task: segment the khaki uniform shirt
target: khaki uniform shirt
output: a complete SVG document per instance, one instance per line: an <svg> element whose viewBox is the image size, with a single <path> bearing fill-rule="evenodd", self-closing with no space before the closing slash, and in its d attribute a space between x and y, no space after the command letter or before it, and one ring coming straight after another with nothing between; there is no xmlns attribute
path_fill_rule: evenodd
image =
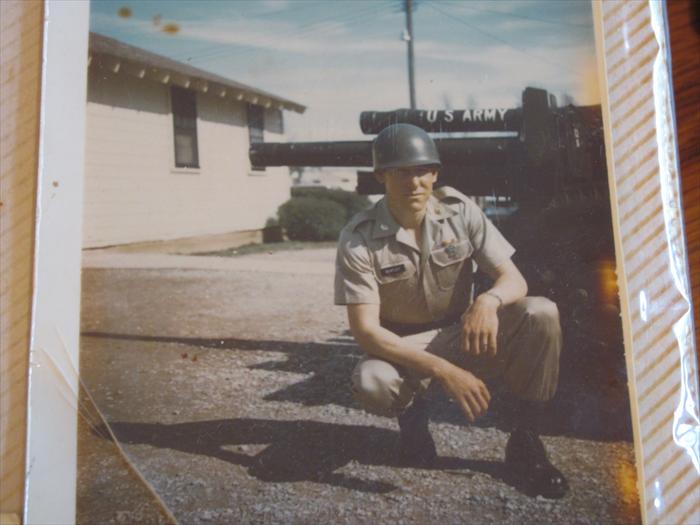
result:
<svg viewBox="0 0 700 525"><path fill-rule="evenodd" d="M358 213L341 232L337 251L335 282L335 304L379 304L382 324L388 327L394 324L428 324L445 320L456 321L471 303L473 295L473 274L477 266L488 273L509 259L515 251L474 202L453 188L443 187L434 191L429 201L423 226L422 246L417 246L413 237L394 220L385 198L371 208Z"/></svg>

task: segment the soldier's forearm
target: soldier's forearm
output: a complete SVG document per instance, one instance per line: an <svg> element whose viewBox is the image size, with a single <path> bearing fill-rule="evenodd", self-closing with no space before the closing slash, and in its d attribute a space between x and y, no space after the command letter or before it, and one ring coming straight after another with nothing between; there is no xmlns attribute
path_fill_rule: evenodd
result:
<svg viewBox="0 0 700 525"><path fill-rule="evenodd" d="M501 267L494 277L494 283L492 287L477 298L478 301L483 301L494 302L497 306L501 306L512 303L524 297L527 293L527 283L515 265L510 261Z"/></svg>

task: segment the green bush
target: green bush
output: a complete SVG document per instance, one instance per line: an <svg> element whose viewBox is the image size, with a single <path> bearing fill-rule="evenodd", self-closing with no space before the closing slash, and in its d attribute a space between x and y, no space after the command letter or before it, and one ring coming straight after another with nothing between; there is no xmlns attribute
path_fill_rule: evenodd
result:
<svg viewBox="0 0 700 525"><path fill-rule="evenodd" d="M283 232L278 220L275 218L271 217L267 219L267 220L262 232L263 239L263 243L276 243L283 242L284 240Z"/></svg>
<svg viewBox="0 0 700 525"><path fill-rule="evenodd" d="M290 240L310 241L337 240L340 230L356 213L368 207L370 203L368 198L355 193L338 189L316 188L292 188L292 198L281 206L278 211L279 222L286 232L287 236Z"/></svg>
<svg viewBox="0 0 700 525"><path fill-rule="evenodd" d="M360 211L367 208L371 203L367 197L356 193L339 189L329 189L321 187L317 188L292 188L292 197L308 197L331 200L341 205L345 209L346 217L346 222Z"/></svg>
<svg viewBox="0 0 700 525"><path fill-rule="evenodd" d="M279 222L286 232L287 237L291 240L308 241L314 241L337 240L340 231L347 222L346 209L334 200L308 196L294 197L282 205L278 209Z"/></svg>

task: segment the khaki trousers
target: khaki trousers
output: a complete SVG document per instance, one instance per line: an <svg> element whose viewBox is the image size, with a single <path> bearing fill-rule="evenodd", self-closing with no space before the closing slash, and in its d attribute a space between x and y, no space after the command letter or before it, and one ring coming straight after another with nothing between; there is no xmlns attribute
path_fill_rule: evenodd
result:
<svg viewBox="0 0 700 525"><path fill-rule="evenodd" d="M475 356L461 351L461 323L404 337L406 341L421 345L428 351L445 359L469 371L487 383L501 381L513 395L527 401L547 401L553 397L557 387L559 371L559 359L562 343L561 331L557 307L552 301L541 297L527 297L500 308L496 356L482 354ZM367 412L385 416L396 416L405 410L412 402L415 396L425 393L432 379L384 360L366 356L356 367L352 376L352 387L356 398Z"/></svg>

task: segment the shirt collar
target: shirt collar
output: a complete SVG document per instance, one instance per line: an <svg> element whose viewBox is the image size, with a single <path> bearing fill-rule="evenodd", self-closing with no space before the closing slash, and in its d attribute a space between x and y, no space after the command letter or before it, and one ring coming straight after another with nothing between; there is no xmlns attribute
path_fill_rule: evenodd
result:
<svg viewBox="0 0 700 525"><path fill-rule="evenodd" d="M377 203L376 208L375 221L372 236L375 239L390 236L394 236L400 228L400 225L394 219L389 210L386 196Z"/></svg>
<svg viewBox="0 0 700 525"><path fill-rule="evenodd" d="M431 221L435 222L455 215L458 212L437 199L435 195L431 195L427 205L426 218Z"/></svg>
<svg viewBox="0 0 700 525"><path fill-rule="evenodd" d="M393 236L403 229L396 221L391 214L386 197L377 202L376 208L375 221L372 236L375 239L389 236ZM436 222L452 216L458 212L440 201L432 194L427 205L426 216L426 220L432 222Z"/></svg>
<svg viewBox="0 0 700 525"><path fill-rule="evenodd" d="M389 237L394 237L399 242L419 252L421 251L415 242L415 238L408 233L394 218L390 212L386 198L384 198L376 205L375 222L372 234L374 239Z"/></svg>
<svg viewBox="0 0 700 525"><path fill-rule="evenodd" d="M429 249L442 239L444 229L445 219L455 215L457 211L443 203L433 195L429 200L426 215L424 233L424 246Z"/></svg>

